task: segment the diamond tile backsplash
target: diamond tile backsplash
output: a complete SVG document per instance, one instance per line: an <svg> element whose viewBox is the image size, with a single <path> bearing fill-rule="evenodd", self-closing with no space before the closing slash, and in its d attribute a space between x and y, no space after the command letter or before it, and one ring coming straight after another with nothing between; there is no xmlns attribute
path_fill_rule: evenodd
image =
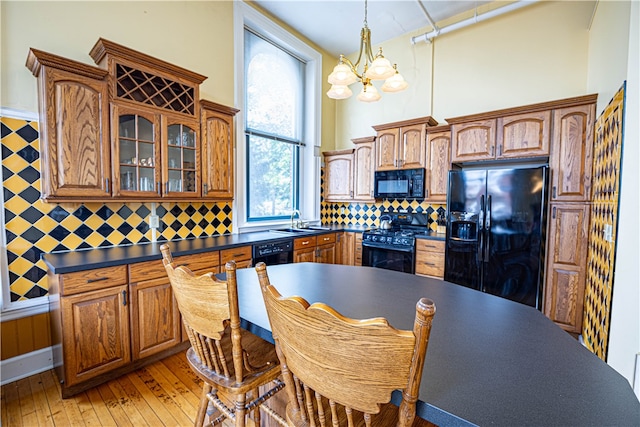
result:
<svg viewBox="0 0 640 427"><path fill-rule="evenodd" d="M46 203L40 199L40 142L37 122L0 116L2 152L2 167L5 231L10 297L11 302L27 300L47 295L46 265L40 260L41 253L46 253L152 242L152 231L147 225L153 207L151 203L130 202L86 203ZM159 217L158 241L212 236L231 232L232 204L223 202L173 203L156 203L156 213Z"/></svg>

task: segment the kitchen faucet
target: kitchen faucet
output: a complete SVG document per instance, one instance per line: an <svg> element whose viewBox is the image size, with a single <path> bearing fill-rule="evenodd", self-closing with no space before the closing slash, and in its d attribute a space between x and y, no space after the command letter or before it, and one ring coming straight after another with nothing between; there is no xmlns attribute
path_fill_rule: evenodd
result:
<svg viewBox="0 0 640 427"><path fill-rule="evenodd" d="M291 228L299 228L302 221L301 220L301 213L298 209L294 209L292 212L291 217ZM294 218L297 212L299 220L298 222L297 220L295 227L294 226Z"/></svg>

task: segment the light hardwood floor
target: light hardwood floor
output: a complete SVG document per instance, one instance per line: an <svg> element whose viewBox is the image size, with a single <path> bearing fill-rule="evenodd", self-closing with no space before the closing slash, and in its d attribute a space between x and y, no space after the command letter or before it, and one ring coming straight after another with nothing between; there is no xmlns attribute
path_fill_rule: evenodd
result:
<svg viewBox="0 0 640 427"><path fill-rule="evenodd" d="M1 417L3 427L65 426L193 426L202 388L202 381L194 375L186 361L185 352L182 352L67 399L61 399L59 383L54 371L50 370L6 385L1 387Z"/></svg>

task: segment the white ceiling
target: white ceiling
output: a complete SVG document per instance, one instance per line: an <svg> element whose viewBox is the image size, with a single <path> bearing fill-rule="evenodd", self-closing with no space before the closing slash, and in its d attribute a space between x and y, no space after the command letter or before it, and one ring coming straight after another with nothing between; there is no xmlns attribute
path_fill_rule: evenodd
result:
<svg viewBox="0 0 640 427"><path fill-rule="evenodd" d="M365 0L253 0L261 7L336 57L342 54L348 55L359 50L360 31L363 26L365 11ZM491 1L449 0L368 0L367 9L367 22L371 33L373 50L381 43L412 31L423 28L427 31L432 30L426 14L436 23L490 2Z"/></svg>

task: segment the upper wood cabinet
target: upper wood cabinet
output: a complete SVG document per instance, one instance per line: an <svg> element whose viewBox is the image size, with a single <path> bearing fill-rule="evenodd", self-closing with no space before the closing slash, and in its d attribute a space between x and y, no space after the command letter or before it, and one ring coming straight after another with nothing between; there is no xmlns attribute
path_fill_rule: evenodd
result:
<svg viewBox="0 0 640 427"><path fill-rule="evenodd" d="M38 93L39 101L42 186L41 197L49 202L67 198L103 199L111 195L110 150L107 130L109 109L107 85L107 71L34 49L30 49L26 64L38 81Z"/></svg>
<svg viewBox="0 0 640 427"><path fill-rule="evenodd" d="M508 116L497 119L497 148L496 157L504 159L511 158L534 157L541 157L548 156L550 151L550 143L551 111L542 111Z"/></svg>
<svg viewBox="0 0 640 427"><path fill-rule="evenodd" d="M428 115L427 117L373 126L377 133L376 140L376 145L375 170L409 169L425 167L425 148L426 132L427 126L435 126L438 122Z"/></svg>
<svg viewBox="0 0 640 427"><path fill-rule="evenodd" d="M108 200L113 197L122 200L191 200L203 198L229 200L233 198L233 117L238 110L206 101L199 101L199 86L207 77L101 38L89 52L98 68L33 49L29 53L26 65L38 79L40 110L42 157L42 197L49 201Z"/></svg>
<svg viewBox="0 0 640 427"><path fill-rule="evenodd" d="M349 201L353 199L353 166L354 156L353 158L354 149L349 149L345 150L323 152L325 159L325 182L324 197L325 201Z"/></svg>
<svg viewBox="0 0 640 427"><path fill-rule="evenodd" d="M452 124L452 162L458 162L542 157L549 156L551 117L551 111L547 110L472 121Z"/></svg>
<svg viewBox="0 0 640 427"><path fill-rule="evenodd" d="M558 109L554 111L553 146L550 158L551 174L551 198L555 201L589 201L591 197L591 188L593 145L593 132L595 116L595 103L582 105Z"/></svg>
<svg viewBox="0 0 640 427"><path fill-rule="evenodd" d="M449 126L438 126L440 127L430 128L427 133L426 152L426 172L425 195L425 200L435 202L446 202L448 183L448 173L451 165L450 158L450 133Z"/></svg>
<svg viewBox="0 0 640 427"><path fill-rule="evenodd" d="M457 162L487 160L491 160L495 158L495 145L496 123L495 119L481 120L462 123L452 125L451 130L451 162Z"/></svg>
<svg viewBox="0 0 640 427"><path fill-rule="evenodd" d="M202 159L202 195L204 198L233 200L234 182L234 116L239 110L201 99L201 121Z"/></svg>
<svg viewBox="0 0 640 427"><path fill-rule="evenodd" d="M356 138L351 140L355 146L354 151L354 176L353 183L354 187L353 194L354 201L369 202L374 202L373 192L375 164L375 136Z"/></svg>

